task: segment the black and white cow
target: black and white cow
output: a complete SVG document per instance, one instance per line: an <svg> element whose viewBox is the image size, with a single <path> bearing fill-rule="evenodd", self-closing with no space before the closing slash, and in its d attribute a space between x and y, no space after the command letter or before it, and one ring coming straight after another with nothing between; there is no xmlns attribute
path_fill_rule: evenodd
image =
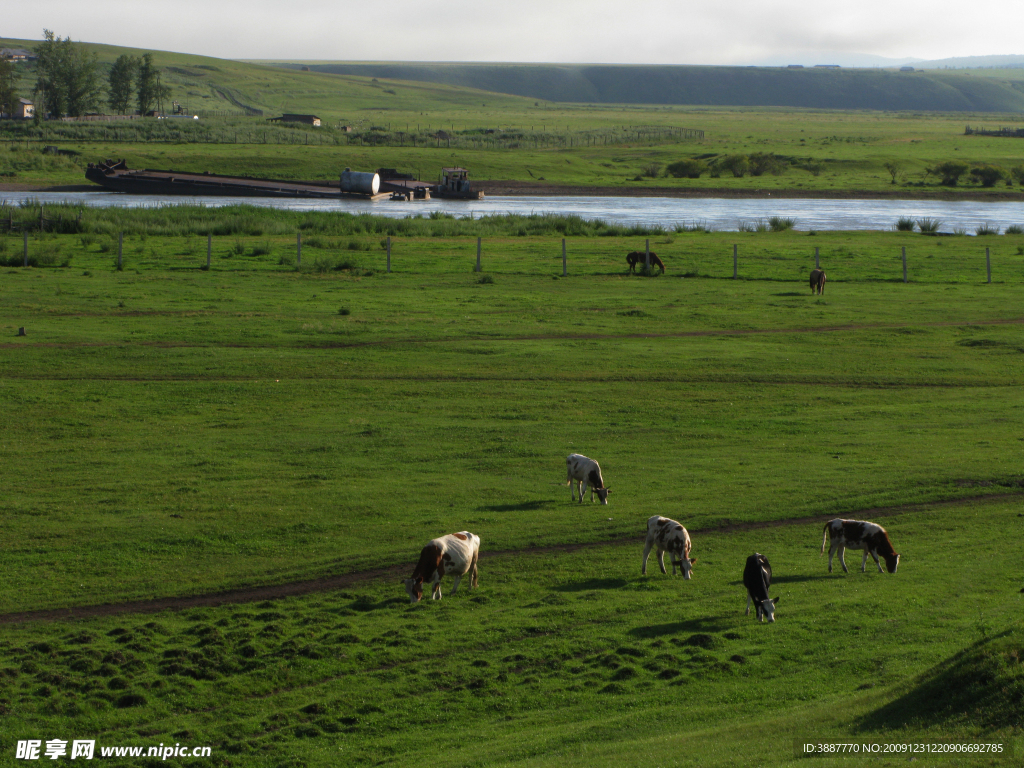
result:
<svg viewBox="0 0 1024 768"><path fill-rule="evenodd" d="M591 501L593 501L594 493L596 492L602 504L607 504L607 498L610 491L604 483L598 462L580 454L571 454L566 458L567 474L566 485L570 485L572 498L574 501L577 487L579 488L579 502L582 503L584 494L589 483L591 493Z"/></svg>
<svg viewBox="0 0 1024 768"><path fill-rule="evenodd" d="M438 601L441 597L440 579L447 574L455 577L451 595L456 593L462 576L469 573L471 578L471 586L478 586L477 567L480 539L477 535L464 531L437 538L428 543L422 550L417 564L411 578L403 580L411 603L419 602L423 595L423 585L425 581L432 581L432 598Z"/></svg>
<svg viewBox="0 0 1024 768"><path fill-rule="evenodd" d="M691 542L687 530L677 521L661 516L654 516L648 519L646 539L642 562L642 574L646 575L647 562L652 548L656 547L658 563L663 574L667 573L663 558L665 551L669 552L674 577L677 566L685 579L691 579L692 567L697 558L690 558Z"/></svg>
<svg viewBox="0 0 1024 768"><path fill-rule="evenodd" d="M769 598L769 591L771 580L771 568L766 557L756 552L747 558L743 575L743 581L748 593L748 598L745 615L749 615L751 601L755 606L758 620L763 622L766 615L770 624L775 621L775 607L780 598Z"/></svg>
<svg viewBox="0 0 1024 768"><path fill-rule="evenodd" d="M833 557L837 550L844 572L849 573L844 558L845 549L855 550L860 549L864 551L862 562L862 572L866 571L866 560L870 553L881 573L883 571L878 559L880 554L886 562L886 570L890 573L896 573L900 557L895 551L884 528L874 523L854 520L834 519L824 525L821 555L825 552L825 547L831 537L828 572L832 572Z"/></svg>

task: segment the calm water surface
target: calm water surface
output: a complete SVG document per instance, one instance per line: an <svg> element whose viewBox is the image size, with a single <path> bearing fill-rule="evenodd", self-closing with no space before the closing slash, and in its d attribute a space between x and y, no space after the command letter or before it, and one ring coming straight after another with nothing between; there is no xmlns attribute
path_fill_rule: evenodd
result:
<svg viewBox="0 0 1024 768"><path fill-rule="evenodd" d="M910 200L752 199L616 197L548 197L542 196L488 197L481 201L463 202L438 199L412 202L300 199L295 200L248 197L217 197L191 198L179 196L135 195L98 191L72 193L50 192L0 192L0 201L14 205L27 201L53 203L66 201L94 206L150 207L188 203L216 207L244 204L291 210L325 210L353 213L369 213L400 218L441 211L460 216L480 216L509 213L526 214L538 213L568 214L620 224L660 225L668 228L699 223L716 230L736 230L772 216L792 218L799 230L889 230L900 217L940 219L942 232L962 228L972 235L978 225L1003 228L1010 225L1024 226L1024 202L949 202Z"/></svg>

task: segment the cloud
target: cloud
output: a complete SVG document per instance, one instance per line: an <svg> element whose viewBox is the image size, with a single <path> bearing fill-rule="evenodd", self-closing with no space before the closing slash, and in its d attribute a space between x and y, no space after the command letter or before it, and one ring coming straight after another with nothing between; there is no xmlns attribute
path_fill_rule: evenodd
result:
<svg viewBox="0 0 1024 768"><path fill-rule="evenodd" d="M286 6L275 0L97 0L40 0L14 4L5 11L5 34L38 39L44 26L76 40L194 53L229 58L650 63L742 63L771 54L815 50L929 58L1018 51L1019 30L1024 24L1024 4L1016 0L976 0L953 13L929 0L864 0L855 4L845 0L734 0L720 4L657 0L608 1L553 0L448 0L442 4L411 0L390 0L386 2L309 0Z"/></svg>

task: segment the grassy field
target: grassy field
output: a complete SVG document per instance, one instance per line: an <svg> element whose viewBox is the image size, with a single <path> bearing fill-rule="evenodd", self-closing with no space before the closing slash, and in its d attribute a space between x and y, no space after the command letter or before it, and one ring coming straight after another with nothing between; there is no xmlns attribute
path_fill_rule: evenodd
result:
<svg viewBox="0 0 1024 768"><path fill-rule="evenodd" d="M926 169L950 160L997 165L1007 170L1024 165L1024 145L1017 139L963 135L966 127L994 129L1019 126L1019 113L786 109L747 107L562 103L432 83L302 71L157 51L155 60L176 101L205 116L198 122L52 123L0 126L0 181L33 185L81 184L86 164L110 157L125 158L130 166L285 178L336 179L343 168L397 168L433 181L442 166L458 164L469 168L474 179L529 181L586 188L717 190L745 194L779 190L833 194L897 194L907 196L1019 196L1019 183L984 188L964 176L956 188L943 187ZM685 159L715 160L732 154L773 153L783 162L784 174L735 177L728 172L688 180L666 176L667 165ZM324 127L278 126L265 119L283 112L312 113L323 117ZM122 52L141 53L111 46L93 46L105 68ZM989 81L998 75L980 70L955 76ZM679 129L703 130L702 141L671 133ZM240 117L243 106L263 110L264 116ZM26 72L20 92L30 94L34 76ZM44 146L57 146L74 154L46 155ZM440 129L451 135L450 141L434 138ZM0 41L4 45L30 45L30 41Z"/></svg>
<svg viewBox="0 0 1024 768"><path fill-rule="evenodd" d="M12 763L17 739L96 738L99 746L208 745L214 756L188 765L396 765L443 752L454 765L825 765L827 760L794 757L794 740L1020 740L1022 692L1019 554L1009 541L1021 525L1022 237L934 238L912 233L619 233L568 237L569 277L561 278L560 224L551 219L393 221L314 214L180 208L157 211L93 211L30 243L34 259L52 268L0 268L0 397L4 414L0 550L0 705L6 725L0 764ZM12 613L190 596L382 569L392 575L290 599L63 620L15 619ZM411 607L400 584L427 539L465 528L483 537L480 588ZM819 518L870 517L885 523L903 560L895 577L874 571L826 574ZM697 565L691 582L638 571L646 520L656 513L679 519L692 531ZM756 549L771 558L780 605L774 626L743 617L743 558ZM597 457L613 492L609 506L570 506L563 457L572 451ZM627 276L624 255L648 238L669 267L662 277ZM830 277L824 297L811 296L805 282L817 244ZM986 285L978 242L992 243L995 281ZM18 261L21 237L0 238L4 260ZM731 243L740 245L742 280L731 280ZM484 274L473 272L477 234L484 234ZM899 247L912 255L911 283L902 283ZM393 273L385 273L382 239L392 234ZM218 227L209 271L203 233ZM295 268L295 231L304 236L303 265ZM126 231L121 271L112 233Z"/></svg>

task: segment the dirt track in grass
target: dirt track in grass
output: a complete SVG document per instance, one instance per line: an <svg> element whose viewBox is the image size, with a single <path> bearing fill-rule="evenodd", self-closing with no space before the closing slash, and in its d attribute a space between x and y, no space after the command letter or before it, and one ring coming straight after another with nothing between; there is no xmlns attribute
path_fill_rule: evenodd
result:
<svg viewBox="0 0 1024 768"><path fill-rule="evenodd" d="M363 583L383 579L400 579L406 577L412 566L414 557L408 563L324 578L273 585L252 587L202 595L174 597L48 610L21 612L0 615L0 624L68 620L125 614L136 614L254 602L348 588ZM1019 491L995 494L969 496L958 499L926 503L865 509L851 513L851 519L873 519L893 517L909 513L973 503L993 503L1023 497ZM559 552L567 553L605 546L639 546L643 536L637 535L595 542L527 547L515 550L482 552L484 560L504 557ZM836 517L833 515L816 515L773 521L728 524L689 531L694 537L710 533L726 534L753 530L824 523ZM815 529L816 536L822 529Z"/></svg>

